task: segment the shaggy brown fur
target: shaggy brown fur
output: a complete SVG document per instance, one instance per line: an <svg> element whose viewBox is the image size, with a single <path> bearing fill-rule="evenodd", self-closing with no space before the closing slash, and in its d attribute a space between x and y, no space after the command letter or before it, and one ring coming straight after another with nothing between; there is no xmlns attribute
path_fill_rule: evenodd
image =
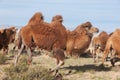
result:
<svg viewBox="0 0 120 80"><path fill-rule="evenodd" d="M25 46L27 49L28 54L29 52L29 56L28 61L31 62L32 60L31 51L31 47L32 49L33 44L39 48L44 49L49 51L52 50L56 49L59 51L55 51L56 57L58 61L58 59L60 60L62 59L63 61L62 57L59 56L59 53L63 55L64 55L64 51L63 53L60 49L64 49L65 48L66 40L66 30L64 26L63 26L61 22L57 21L53 21L53 22L49 24L45 22L42 20L43 21L39 21L39 23L30 25L29 24L21 28L19 35L19 39L22 39L19 41L22 41L23 46ZM16 57L15 63L15 65L20 55L22 50L23 50L23 48L22 46L21 49ZM64 56L63 57L64 59Z"/></svg>
<svg viewBox="0 0 120 80"><path fill-rule="evenodd" d="M34 43L35 43L36 46L43 49L50 50L52 49L53 43L57 40L55 36L56 35L53 29L48 25L47 25L43 22L42 22L38 25L28 25L22 28L21 29L19 35L20 33L19 38L20 40L18 41L22 41L22 45L26 47L27 51L28 54L29 52L29 56L28 61L31 62L32 61L31 54L32 56L31 52L31 49L33 45L31 44ZM17 61L24 47L21 47L21 51L20 49L19 52L17 56L16 57L15 65Z"/></svg>
<svg viewBox="0 0 120 80"><path fill-rule="evenodd" d="M52 28L56 31L57 31L58 37L57 37L59 41L59 43L57 41L55 45L56 47L60 45L59 44L61 44L61 48L64 49L66 48L67 34L65 26L62 24L63 19L61 15L57 15L53 17L51 24L50 24Z"/></svg>
<svg viewBox="0 0 120 80"><path fill-rule="evenodd" d="M59 48L53 50L54 56L57 60L57 64L59 64L60 61L65 61L64 60L65 58L64 51L61 49L57 49ZM63 65L64 63L64 62L61 64Z"/></svg>
<svg viewBox="0 0 120 80"><path fill-rule="evenodd" d="M0 32L0 51L3 47L3 44L2 44L4 40L3 37L4 29L1 29Z"/></svg>
<svg viewBox="0 0 120 80"><path fill-rule="evenodd" d="M3 54L7 54L8 52L8 45L13 42L14 42L17 29L14 27L9 27L11 28L2 29L4 30L0 31L0 49L3 49Z"/></svg>
<svg viewBox="0 0 120 80"><path fill-rule="evenodd" d="M80 33L84 33L81 31L85 31L81 29L84 29L89 30L92 26L91 22L87 21L89 22L82 23L81 25L77 26L77 28L73 31Z"/></svg>
<svg viewBox="0 0 120 80"><path fill-rule="evenodd" d="M37 24L42 21L44 20L42 13L38 12L36 12L29 21L28 24L29 25L33 25Z"/></svg>
<svg viewBox="0 0 120 80"><path fill-rule="evenodd" d="M70 56L74 56L72 55L79 56L88 48L88 47L91 41L92 35L93 33L98 32L98 29L93 27L91 27L91 24L89 29L86 29L86 27L81 27L77 28L73 31L72 32L68 32L67 44L66 51L67 55ZM82 25L84 25L83 23Z"/></svg>
<svg viewBox="0 0 120 80"><path fill-rule="evenodd" d="M55 59L56 57L57 65L53 70L50 71L58 70L60 66L64 65L64 61L65 57L64 50L60 49L61 48L57 48L53 50L53 54Z"/></svg>
<svg viewBox="0 0 120 80"><path fill-rule="evenodd" d="M99 53L103 52L105 48L107 40L108 40L109 36L109 34L108 34L104 31L102 31L98 36L93 38L92 45L94 48L94 52L93 50L94 53L93 54L95 63L97 59L98 62L98 59ZM96 56L96 60L95 58Z"/></svg>
<svg viewBox="0 0 120 80"><path fill-rule="evenodd" d="M114 63L117 61L113 61L115 56L118 56L116 57L120 58L120 51L119 47L120 43L120 38L119 33L120 35L120 29L116 29L110 37L107 42L104 53L103 58L102 64L103 64L106 58L111 51L113 51L111 61L112 66L114 66Z"/></svg>
<svg viewBox="0 0 120 80"><path fill-rule="evenodd" d="M17 46L19 50L20 49L22 44L21 31L25 32L27 35L26 34L26 38L28 34L29 37L30 33L29 35L30 31L29 32L30 28L29 26L35 26L36 25L40 23L41 22L43 22L44 18L43 20L43 16L41 12L36 12L31 18L26 26L27 26L29 27L22 27L19 32L18 34L18 38L15 43L15 46L13 48L14 51ZM29 40L32 41L30 45L33 46L31 45L35 43L31 40ZM29 38L31 39L33 38ZM28 42L29 42L29 41L28 41Z"/></svg>
<svg viewBox="0 0 120 80"><path fill-rule="evenodd" d="M58 34L57 38L59 40L59 42L58 41L55 42L55 45L53 46L53 49L55 47L56 48L57 47L57 49L54 50L54 54L57 61L57 64L59 68L59 66L61 66L62 64L64 64L65 54L64 54L64 51L62 50L61 49L65 49L66 48L66 42L67 42L67 32L65 26L62 23L63 22L63 19L61 15L57 15L52 18L52 21L50 25L51 25L52 28L55 29L55 31L57 31L57 34ZM60 49L60 48L62 48Z"/></svg>
<svg viewBox="0 0 120 80"><path fill-rule="evenodd" d="M63 22L63 17L61 15L57 15L53 17L52 20L53 21Z"/></svg>

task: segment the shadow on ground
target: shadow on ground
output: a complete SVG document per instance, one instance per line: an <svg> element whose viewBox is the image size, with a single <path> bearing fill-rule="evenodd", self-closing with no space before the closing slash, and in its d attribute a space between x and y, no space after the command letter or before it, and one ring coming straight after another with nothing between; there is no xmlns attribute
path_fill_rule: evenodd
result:
<svg viewBox="0 0 120 80"><path fill-rule="evenodd" d="M77 72L81 72L94 71L109 71L113 68L111 67L106 67L102 65L99 65L97 66L93 64L88 64L90 65L77 66L71 66L60 68L63 69L67 69L71 71L74 70L75 70L77 74Z"/></svg>

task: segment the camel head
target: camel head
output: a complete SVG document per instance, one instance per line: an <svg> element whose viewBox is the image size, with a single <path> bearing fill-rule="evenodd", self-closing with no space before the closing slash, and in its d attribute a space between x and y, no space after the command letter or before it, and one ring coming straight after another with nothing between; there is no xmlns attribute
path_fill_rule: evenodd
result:
<svg viewBox="0 0 120 80"><path fill-rule="evenodd" d="M89 33L94 34L94 33L98 33L99 31L99 29L95 27L91 27L89 31Z"/></svg>
<svg viewBox="0 0 120 80"><path fill-rule="evenodd" d="M85 30L89 30L92 26L91 22L88 21L80 25L81 27L87 29Z"/></svg>
<svg viewBox="0 0 120 80"><path fill-rule="evenodd" d="M88 32L92 26L91 22L87 22L83 23L81 25L77 26L77 27L74 31L78 33L80 33L84 30L83 29L87 31Z"/></svg>
<svg viewBox="0 0 120 80"><path fill-rule="evenodd" d="M57 21L62 23L63 21L63 17L61 15L57 15L53 17L52 20L53 21Z"/></svg>
<svg viewBox="0 0 120 80"><path fill-rule="evenodd" d="M9 28L7 28L15 32L18 30L16 27L12 26Z"/></svg>
<svg viewBox="0 0 120 80"><path fill-rule="evenodd" d="M35 25L37 23L38 23L44 20L44 18L41 12L36 12L29 21L28 24L32 25L30 24Z"/></svg>

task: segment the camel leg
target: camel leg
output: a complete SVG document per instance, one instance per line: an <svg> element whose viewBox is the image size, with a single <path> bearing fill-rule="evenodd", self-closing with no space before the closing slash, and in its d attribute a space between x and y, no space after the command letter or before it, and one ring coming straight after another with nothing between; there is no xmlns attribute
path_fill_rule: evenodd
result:
<svg viewBox="0 0 120 80"><path fill-rule="evenodd" d="M59 64L59 60L57 59L56 63L57 61L57 66Z"/></svg>
<svg viewBox="0 0 120 80"><path fill-rule="evenodd" d="M120 58L119 57L115 57L115 59L114 63L118 62L119 60L120 62Z"/></svg>
<svg viewBox="0 0 120 80"><path fill-rule="evenodd" d="M98 62L99 60L99 52L98 54L97 52L95 61Z"/></svg>
<svg viewBox="0 0 120 80"><path fill-rule="evenodd" d="M110 52L111 44L112 43L107 42L106 47L103 54L102 60L102 64L104 64L105 61L107 56L108 56L109 52Z"/></svg>
<svg viewBox="0 0 120 80"><path fill-rule="evenodd" d="M60 60L56 67L50 71L55 71L59 69L59 67L63 65L64 63L65 62Z"/></svg>
<svg viewBox="0 0 120 80"><path fill-rule="evenodd" d="M70 50L66 50L66 56L68 57L72 57L72 51Z"/></svg>
<svg viewBox="0 0 120 80"><path fill-rule="evenodd" d="M17 46L15 45L12 50L13 55L15 52L15 50Z"/></svg>
<svg viewBox="0 0 120 80"><path fill-rule="evenodd" d="M99 49L97 49L96 56L96 61L99 62L99 58L101 53L101 50Z"/></svg>
<svg viewBox="0 0 120 80"><path fill-rule="evenodd" d="M110 59L110 61L113 67L115 66L114 63L114 56L112 55Z"/></svg>
<svg viewBox="0 0 120 80"><path fill-rule="evenodd" d="M110 60L113 67L114 67L116 62L120 61L120 58L118 57L114 57Z"/></svg>
<svg viewBox="0 0 120 80"><path fill-rule="evenodd" d="M114 65L115 63L114 64L115 59L114 57L110 59L110 61L113 67L116 65Z"/></svg>
<svg viewBox="0 0 120 80"><path fill-rule="evenodd" d="M16 66L16 65L21 54L24 48L24 45L22 45L21 48L18 53L15 57L15 61L14 65Z"/></svg>
<svg viewBox="0 0 120 80"><path fill-rule="evenodd" d="M111 54L110 61L113 67L116 66L114 65L116 61L115 54L116 53L113 49L111 52Z"/></svg>
<svg viewBox="0 0 120 80"><path fill-rule="evenodd" d="M107 56L108 56L109 52L109 50L105 50L105 53L104 51L102 59L102 63L103 65L105 61Z"/></svg>
<svg viewBox="0 0 120 80"><path fill-rule="evenodd" d="M113 57L110 61L113 67L114 67L116 62L120 61L120 59L117 57Z"/></svg>
<svg viewBox="0 0 120 80"><path fill-rule="evenodd" d="M92 54L94 62L95 64L96 60L96 50L92 50Z"/></svg>
<svg viewBox="0 0 120 80"><path fill-rule="evenodd" d="M32 53L30 48L27 48L28 60L28 64L31 64L32 60Z"/></svg>

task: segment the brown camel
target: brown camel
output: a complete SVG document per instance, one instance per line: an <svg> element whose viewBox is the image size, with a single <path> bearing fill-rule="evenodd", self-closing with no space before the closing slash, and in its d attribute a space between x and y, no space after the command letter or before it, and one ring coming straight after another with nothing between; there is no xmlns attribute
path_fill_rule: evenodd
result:
<svg viewBox="0 0 120 80"><path fill-rule="evenodd" d="M85 22L87 23L84 23L79 26L74 30L71 32L72 31L68 31L67 44L66 48L66 52L68 56L74 56L72 55L79 56L83 53L84 53L84 52L88 47L91 41L91 39L93 35L93 33L95 33L99 31L97 28L93 27L92 26L90 22Z"/></svg>
<svg viewBox="0 0 120 80"><path fill-rule="evenodd" d="M19 52L17 56L16 55L15 66L21 53L24 47L25 46L27 50L28 55L29 53L28 59L28 63L31 63L32 59L32 56L31 49L34 44L36 47L50 51L53 50L54 54L53 52L54 55L59 55L59 53L64 54L64 52L61 52L64 50L60 50L65 48L66 40L66 32L61 30L62 28L64 31L65 27L61 24L63 23L56 21L52 21L52 23L48 23L44 22L43 17L42 15L41 17L41 13L37 13L38 16L39 14L39 18L41 19L36 18L33 18L33 17L37 15L34 15L32 18L34 19L30 19L30 20L34 20L38 19L37 20L38 23L35 22L35 21L29 21L28 25L25 26L21 28L20 32L19 33L19 38L21 42L22 40L21 50L20 48ZM64 62L60 60L60 63L56 66L60 65L59 66L63 64ZM54 57L58 60L60 58L56 57ZM34 22L36 23L34 24L33 24ZM30 23L31 22L32 22L32 24Z"/></svg>
<svg viewBox="0 0 120 80"><path fill-rule="evenodd" d="M116 29L111 35L108 40L106 44L105 50L103 56L102 63L103 65L106 58L107 58L108 54L112 52L112 56L110 61L111 61L112 66L114 66L115 62L119 61L120 59L120 51L119 47L120 43L120 38L119 33L120 35L120 29Z"/></svg>
<svg viewBox="0 0 120 80"><path fill-rule="evenodd" d="M3 54L8 54L8 46L9 44L14 42L17 29L18 28L12 27L8 27L10 28L7 28L0 30L0 50L3 49Z"/></svg>
<svg viewBox="0 0 120 80"><path fill-rule="evenodd" d="M109 37L109 34L106 33L108 32L102 31L98 36L93 38L92 42L92 46L94 49L92 55L93 53L93 58L95 63L97 61L98 63L98 58L100 53L103 53L104 49L105 49L106 43Z"/></svg>

